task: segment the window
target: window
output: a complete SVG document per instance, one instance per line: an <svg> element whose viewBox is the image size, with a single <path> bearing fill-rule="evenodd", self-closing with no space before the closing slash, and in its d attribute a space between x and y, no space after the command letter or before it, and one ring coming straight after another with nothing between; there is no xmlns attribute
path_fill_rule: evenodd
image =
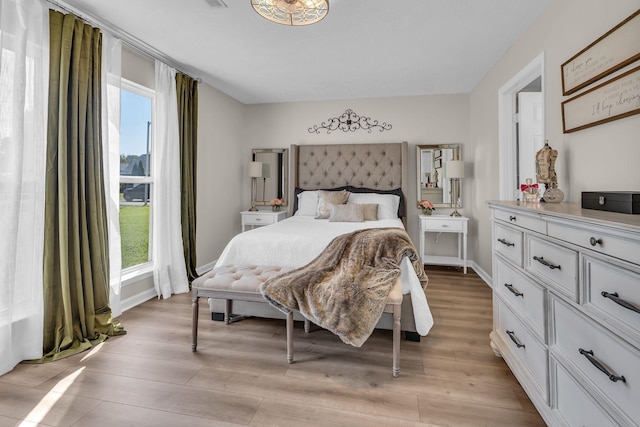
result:
<svg viewBox="0 0 640 427"><path fill-rule="evenodd" d="M151 121L154 91L123 79L122 78L121 101L120 147L120 228L121 236L122 270L142 265L152 260L151 245L150 246L152 221L151 210L153 177L152 172L152 155Z"/></svg>

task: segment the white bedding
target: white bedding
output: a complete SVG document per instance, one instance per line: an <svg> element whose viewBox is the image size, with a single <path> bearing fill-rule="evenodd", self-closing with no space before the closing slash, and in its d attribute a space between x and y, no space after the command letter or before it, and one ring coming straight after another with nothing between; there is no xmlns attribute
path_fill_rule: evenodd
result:
<svg viewBox="0 0 640 427"><path fill-rule="evenodd" d="M355 222L330 222L326 219L317 219L307 216L294 216L274 224L257 228L237 235L231 240L216 263L216 267L226 265L262 265L289 266L295 268L302 267L317 257L334 237L359 229L393 227L404 228L401 219L386 219L377 221ZM417 332L424 337L433 325L433 319L423 290L409 259L405 257L402 262L402 273L401 278L404 294L410 293L411 297Z"/></svg>

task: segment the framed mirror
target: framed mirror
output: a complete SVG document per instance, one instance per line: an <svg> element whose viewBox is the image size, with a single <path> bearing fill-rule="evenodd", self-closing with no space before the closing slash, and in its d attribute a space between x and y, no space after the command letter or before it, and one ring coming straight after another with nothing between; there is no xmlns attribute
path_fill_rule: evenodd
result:
<svg viewBox="0 0 640 427"><path fill-rule="evenodd" d="M257 179L256 202L256 206L268 206L272 199L279 198L284 200L284 206L288 205L288 156L289 149L252 149L252 160L258 162L262 162L262 177Z"/></svg>
<svg viewBox="0 0 640 427"><path fill-rule="evenodd" d="M457 193L452 192L451 180L445 178L445 172L446 162L450 160L462 160L461 155L461 148L460 144L441 144L439 145L417 145L417 200L428 200L432 202L435 207L454 207L452 199L452 194L457 194L457 201L456 207L461 208L461 198L459 180L457 182Z"/></svg>

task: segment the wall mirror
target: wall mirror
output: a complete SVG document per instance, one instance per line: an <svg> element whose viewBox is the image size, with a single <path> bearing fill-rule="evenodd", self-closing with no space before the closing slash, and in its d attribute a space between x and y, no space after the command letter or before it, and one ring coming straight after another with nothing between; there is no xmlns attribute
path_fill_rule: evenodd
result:
<svg viewBox="0 0 640 427"><path fill-rule="evenodd" d="M460 144L442 144L438 145L417 145L417 200L428 200L432 202L435 207L453 207L452 200L452 195L451 180L447 179L445 175L445 166L447 161L452 160L462 160ZM456 207L461 207L460 180L457 180L457 198L458 198Z"/></svg>
<svg viewBox="0 0 640 427"><path fill-rule="evenodd" d="M284 149L252 149L252 160L258 162L262 162L262 177L257 178L256 201L256 206L264 206L269 205L271 200L277 198L283 199L285 207L288 203L288 148Z"/></svg>

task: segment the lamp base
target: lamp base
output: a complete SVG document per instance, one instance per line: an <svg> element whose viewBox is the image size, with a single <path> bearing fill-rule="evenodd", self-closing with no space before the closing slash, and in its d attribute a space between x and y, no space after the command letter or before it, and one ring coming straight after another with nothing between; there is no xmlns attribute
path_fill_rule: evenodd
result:
<svg viewBox="0 0 640 427"><path fill-rule="evenodd" d="M250 212L254 212L259 210L255 207L255 206L251 206L248 210Z"/></svg>
<svg viewBox="0 0 640 427"><path fill-rule="evenodd" d="M457 211L457 209L453 211L450 215L450 216L455 217L459 217L463 216Z"/></svg>

